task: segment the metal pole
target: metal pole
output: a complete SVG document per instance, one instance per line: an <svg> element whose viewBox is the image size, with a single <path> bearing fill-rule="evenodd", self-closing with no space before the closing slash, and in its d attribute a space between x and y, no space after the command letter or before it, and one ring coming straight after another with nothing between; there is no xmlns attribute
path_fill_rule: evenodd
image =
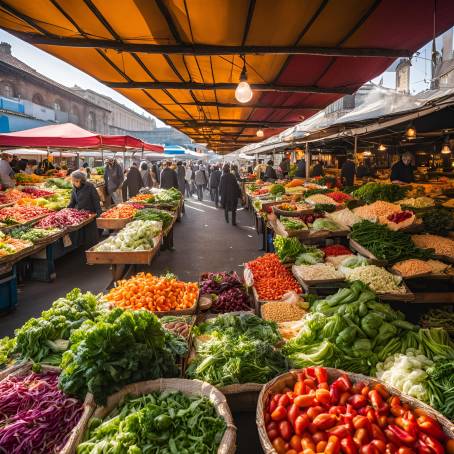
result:
<svg viewBox="0 0 454 454"><path fill-rule="evenodd" d="M309 144L310 143L306 142L305 152L305 156L306 170L305 168L306 179L309 179L310 175L310 157Z"/></svg>
<svg viewBox="0 0 454 454"><path fill-rule="evenodd" d="M354 145L353 156L355 164L356 165L358 164L357 157L357 152L358 136L355 135L354 138Z"/></svg>

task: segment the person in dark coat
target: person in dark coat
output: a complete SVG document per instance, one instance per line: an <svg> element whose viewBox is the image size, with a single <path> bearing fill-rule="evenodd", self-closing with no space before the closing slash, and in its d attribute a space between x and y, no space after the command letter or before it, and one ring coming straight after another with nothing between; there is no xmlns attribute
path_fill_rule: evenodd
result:
<svg viewBox="0 0 454 454"><path fill-rule="evenodd" d="M210 176L209 183L210 192L211 200L215 202L215 206L218 207L219 203L219 187L221 176L221 172L218 166L214 166Z"/></svg>
<svg viewBox="0 0 454 454"><path fill-rule="evenodd" d="M178 161L177 164L177 168L176 170L178 182L178 188L180 192L184 195L185 193L185 169L183 165L182 161Z"/></svg>
<svg viewBox="0 0 454 454"><path fill-rule="evenodd" d="M160 177L160 187L163 189L168 189L173 188L178 189L179 185L178 184L178 180L177 173L172 169L171 165L172 165L171 161L168 161L165 166L161 172Z"/></svg>
<svg viewBox="0 0 454 454"><path fill-rule="evenodd" d="M85 173L81 171L74 171L71 176L73 187L68 208L74 208L80 210L86 210L96 214L98 217L101 213L100 199L97 191L93 184L87 181L87 177ZM87 246L91 246L99 241L98 229L95 222L92 222L82 229L81 234L83 238L83 243Z"/></svg>
<svg viewBox="0 0 454 454"><path fill-rule="evenodd" d="M224 209L225 215L225 219L228 224L229 221L229 211L232 211L232 225L236 226L236 213L238 200L241 196L241 190L235 177L230 171L230 166L226 163L223 168L223 173L220 180L219 189L219 193L221 197L221 203Z"/></svg>
<svg viewBox="0 0 454 454"><path fill-rule="evenodd" d="M354 184L355 176L356 172L355 165L352 159L352 155L348 155L346 161L342 164L341 171L341 179L344 186L353 186Z"/></svg>
<svg viewBox="0 0 454 454"><path fill-rule="evenodd" d="M144 185L142 177L138 167L137 163L133 163L127 174L126 180L128 192L128 197L130 198L138 194L140 190Z"/></svg>
<svg viewBox="0 0 454 454"><path fill-rule="evenodd" d="M400 160L392 166L390 179L392 183L411 183L415 181L414 176L412 164L412 159L413 157L411 153L407 152L402 155Z"/></svg>
<svg viewBox="0 0 454 454"><path fill-rule="evenodd" d="M285 178L287 177L290 170L290 160L288 156L289 155L284 155L284 156L279 166L283 176Z"/></svg>
<svg viewBox="0 0 454 454"><path fill-rule="evenodd" d="M323 164L322 161L316 161L316 162L312 170L312 177L320 177L324 176L325 172L324 174Z"/></svg>
<svg viewBox="0 0 454 454"><path fill-rule="evenodd" d="M235 176L238 181L242 180L241 179L241 177L239 173L238 166L235 164L234 163L231 167L231 171Z"/></svg>
<svg viewBox="0 0 454 454"><path fill-rule="evenodd" d="M153 187L153 182L152 175L149 170L148 165L145 161L143 161L140 166L140 173L143 183L144 187L150 188Z"/></svg>
<svg viewBox="0 0 454 454"><path fill-rule="evenodd" d="M295 173L295 177L300 178L305 178L306 176L306 162L304 158L299 159L296 164L297 166L297 168Z"/></svg>
<svg viewBox="0 0 454 454"><path fill-rule="evenodd" d="M369 176L369 171L366 165L364 159L358 166L357 170L356 171L356 175L360 180Z"/></svg>
<svg viewBox="0 0 454 454"><path fill-rule="evenodd" d="M268 181L273 180L273 181L277 179L277 175L276 171L273 166L273 162L272 160L268 160L266 170L264 176L264 181Z"/></svg>
<svg viewBox="0 0 454 454"><path fill-rule="evenodd" d="M105 168L104 175L105 188L107 197L106 198L106 207L108 208L110 205L112 200L114 204L122 203L122 194L121 190L124 179L123 170L119 163L113 158L108 158Z"/></svg>

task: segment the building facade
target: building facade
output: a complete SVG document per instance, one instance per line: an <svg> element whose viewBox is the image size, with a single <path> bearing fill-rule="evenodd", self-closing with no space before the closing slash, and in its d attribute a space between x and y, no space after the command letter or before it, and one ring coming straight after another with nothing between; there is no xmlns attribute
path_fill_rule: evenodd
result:
<svg viewBox="0 0 454 454"><path fill-rule="evenodd" d="M134 131L147 132L156 128L156 123L155 119L140 114L127 107L107 96L95 92L95 91L74 86L71 91L90 102L110 112L107 119L108 134L119 135Z"/></svg>
<svg viewBox="0 0 454 454"><path fill-rule="evenodd" d="M70 122L92 131L104 134L108 132L108 120L110 111L76 94L66 87L44 76L12 55L10 44L1 42L0 47L0 93L1 101L0 128L1 132L15 131L48 124Z"/></svg>

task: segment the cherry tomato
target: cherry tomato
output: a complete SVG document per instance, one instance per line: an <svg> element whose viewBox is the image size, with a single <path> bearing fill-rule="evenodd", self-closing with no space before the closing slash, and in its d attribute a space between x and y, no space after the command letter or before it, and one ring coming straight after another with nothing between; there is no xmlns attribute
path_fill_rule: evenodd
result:
<svg viewBox="0 0 454 454"><path fill-rule="evenodd" d="M269 405L269 413L272 414L277 407L277 405L278 405L276 401L272 400Z"/></svg>
<svg viewBox="0 0 454 454"><path fill-rule="evenodd" d="M339 400L339 405L346 405L347 403L347 402L351 396L352 395L348 392L343 392L340 397Z"/></svg>
<svg viewBox="0 0 454 454"><path fill-rule="evenodd" d="M328 441L324 451L325 454L339 454L340 450L340 442L339 438L333 435L331 435L328 439Z"/></svg>
<svg viewBox="0 0 454 454"><path fill-rule="evenodd" d="M296 450L298 452L302 450L301 437L297 435L293 435L290 440L290 444L291 448Z"/></svg>
<svg viewBox="0 0 454 454"><path fill-rule="evenodd" d="M321 430L325 430L330 428L334 426L338 422L338 418L335 415L327 413L323 413L316 416L313 421L313 425L318 429Z"/></svg>
<svg viewBox="0 0 454 454"><path fill-rule="evenodd" d="M281 421L279 424L279 431L281 435L281 437L288 442L293 434L293 430L291 425L289 421Z"/></svg>
<svg viewBox="0 0 454 454"><path fill-rule="evenodd" d="M312 420L319 414L324 412L325 410L320 406L313 406L315 407L310 407L307 411L307 416Z"/></svg>
<svg viewBox="0 0 454 454"><path fill-rule="evenodd" d="M279 437L280 434L278 430L277 429L274 429L267 431L267 434L270 441L272 441L278 437Z"/></svg>
<svg viewBox="0 0 454 454"><path fill-rule="evenodd" d="M309 395L310 394L306 394L304 395L300 395L295 398L294 403L297 406L301 408L308 407L312 406L314 404L315 400L315 396Z"/></svg>
<svg viewBox="0 0 454 454"><path fill-rule="evenodd" d="M278 405L281 406L285 407L290 404L290 400L287 394L283 394L279 400Z"/></svg>
<svg viewBox="0 0 454 454"><path fill-rule="evenodd" d="M294 424L294 428L295 432L297 435L302 436L304 432L308 427L310 423L309 417L305 414L296 417Z"/></svg>
<svg viewBox="0 0 454 454"><path fill-rule="evenodd" d="M273 440L272 444L274 448L278 454L284 454L286 453L286 449L285 445L286 445L285 441L280 437L278 437Z"/></svg>
<svg viewBox="0 0 454 454"><path fill-rule="evenodd" d="M315 432L312 436L313 441L317 444L321 441L327 441L328 437L327 433L322 431L317 431L319 432Z"/></svg>
<svg viewBox="0 0 454 454"><path fill-rule="evenodd" d="M317 401L323 404L329 404L331 400L329 391L326 389L317 389L315 394L316 398Z"/></svg>
<svg viewBox="0 0 454 454"><path fill-rule="evenodd" d="M327 441L321 441L316 444L316 452L319 453L324 452L327 445Z"/></svg>
<svg viewBox="0 0 454 454"><path fill-rule="evenodd" d="M295 425L295 421L298 416L302 414L301 410L294 404L293 404L289 407L288 411L288 415L287 417L294 428Z"/></svg>
<svg viewBox="0 0 454 454"><path fill-rule="evenodd" d="M274 421L279 421L285 419L287 416L287 410L282 406L277 406L276 408L271 415L271 419Z"/></svg>
<svg viewBox="0 0 454 454"><path fill-rule="evenodd" d="M295 396L302 395L305 393L305 387L303 382L301 381L297 381L294 386L294 391L293 389Z"/></svg>

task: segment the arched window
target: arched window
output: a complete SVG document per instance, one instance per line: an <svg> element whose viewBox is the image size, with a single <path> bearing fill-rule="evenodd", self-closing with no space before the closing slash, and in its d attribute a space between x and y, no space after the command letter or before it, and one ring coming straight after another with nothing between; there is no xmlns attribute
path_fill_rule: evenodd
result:
<svg viewBox="0 0 454 454"><path fill-rule="evenodd" d="M78 107L76 105L72 105L71 109L71 113L72 117L71 122L78 124L79 124L80 120L80 115Z"/></svg>
<svg viewBox="0 0 454 454"><path fill-rule="evenodd" d="M87 128L92 131L95 131L96 129L96 118L94 112L90 111L88 114L87 119Z"/></svg>
<svg viewBox="0 0 454 454"><path fill-rule="evenodd" d="M14 98L14 87L10 82L6 82L3 84L2 91L3 96L10 98Z"/></svg>
<svg viewBox="0 0 454 454"><path fill-rule="evenodd" d="M53 106L54 110L59 111L66 111L64 103L59 99L56 99L53 104Z"/></svg>
<svg viewBox="0 0 454 454"><path fill-rule="evenodd" d="M32 98L32 102L39 105L44 105L44 103L42 95L38 93L35 93Z"/></svg>

